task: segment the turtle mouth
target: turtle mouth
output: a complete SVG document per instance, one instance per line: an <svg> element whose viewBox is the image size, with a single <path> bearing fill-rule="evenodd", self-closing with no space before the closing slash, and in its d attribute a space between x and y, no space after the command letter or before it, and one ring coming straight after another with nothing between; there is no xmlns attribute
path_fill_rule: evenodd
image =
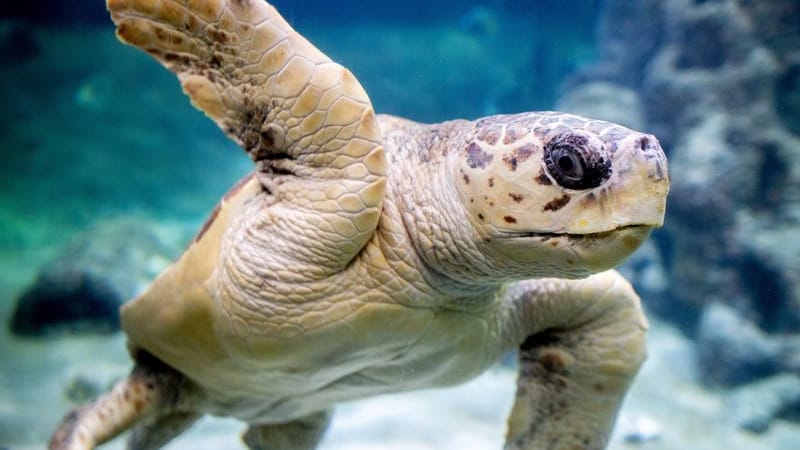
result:
<svg viewBox="0 0 800 450"><path fill-rule="evenodd" d="M630 232L646 232L655 227L653 225L643 224L632 224L611 229L606 231L587 233L552 232L524 231L514 231L502 230L501 235L506 238L538 238L543 240L560 239L566 239L579 241L584 240L601 240L610 237L619 233Z"/></svg>
<svg viewBox="0 0 800 450"><path fill-rule="evenodd" d="M513 260L526 264L538 264L542 266L543 276L552 276L574 278L609 269L617 266L643 244L650 234L653 224L630 224L607 230L588 233L552 232L505 232L501 234L502 238L497 240L497 244L503 253ZM548 266L553 273L547 271Z"/></svg>

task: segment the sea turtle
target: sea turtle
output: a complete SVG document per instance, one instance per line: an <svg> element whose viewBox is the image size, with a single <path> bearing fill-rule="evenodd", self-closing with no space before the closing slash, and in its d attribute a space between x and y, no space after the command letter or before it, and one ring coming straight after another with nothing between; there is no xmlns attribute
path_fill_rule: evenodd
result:
<svg viewBox="0 0 800 450"><path fill-rule="evenodd" d="M353 75L307 42L263 0L107 0L120 39L142 49L175 73L193 104L215 121L255 161L255 169L225 196L185 252L143 294L122 307L121 318L135 365L130 375L97 400L68 414L50 442L50 449L89 449L132 427L130 449L157 449L205 414L236 417L250 426L242 438L251 449L312 450L321 438L335 403L377 394L456 384L478 375L508 351L518 347L520 364L516 399L509 421L505 449L603 449L622 399L645 354L646 321L632 287L612 268L633 252L662 221L669 182L666 158L655 137L610 123L553 112L506 115L425 125L396 117L375 115L368 97Z"/></svg>

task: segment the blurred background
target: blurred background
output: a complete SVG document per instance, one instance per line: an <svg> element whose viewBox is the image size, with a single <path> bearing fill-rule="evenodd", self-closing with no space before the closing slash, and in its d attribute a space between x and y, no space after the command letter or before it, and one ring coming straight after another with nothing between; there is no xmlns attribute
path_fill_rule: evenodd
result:
<svg viewBox="0 0 800 450"><path fill-rule="evenodd" d="M798 0L537 0L452 1L286 0L272 2L297 30L360 78L377 111L426 122L535 110L561 110L612 121L657 135L670 159L672 180L666 224L622 269L638 288L653 325L650 356L621 414L611 449L794 449L800 441L800 8ZM60 416L126 372L128 364L116 313L119 304L143 288L184 247L222 194L251 168L245 155L188 102L174 77L146 55L117 42L102 0L24 2L0 0L0 275L0 449L40 448ZM460 389L381 398L343 406L325 443L325 449L388 448L500 448L515 377L510 362ZM208 420L169 448L239 448L236 423Z"/></svg>

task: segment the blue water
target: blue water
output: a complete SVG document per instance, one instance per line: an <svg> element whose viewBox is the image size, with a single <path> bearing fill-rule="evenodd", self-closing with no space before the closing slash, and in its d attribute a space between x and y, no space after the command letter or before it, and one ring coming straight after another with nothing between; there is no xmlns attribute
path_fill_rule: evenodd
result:
<svg viewBox="0 0 800 450"><path fill-rule="evenodd" d="M676 165L666 226L626 268L656 321L664 320L702 354L703 321L712 302L729 306L763 341L767 360L741 363L742 378L713 373L715 362L693 365L691 393L711 389L720 403L734 390L800 369L800 321L800 243L800 61L799 2L772 0L751 7L737 1L644 1L629 4L609 0L543 1L500 0L468 1L281 0L273 2L293 26L332 58L351 69L368 91L376 111L426 122L555 108L559 101L586 84L601 81L624 87L638 98L641 111L634 116L644 129L657 135ZM43 3L0 1L0 95L4 112L0 125L0 322L8 323L20 296L44 267L94 224L124 216L159 229L176 253L188 240L223 193L251 168L246 156L184 98L176 79L148 56L116 41L102 1L52 1ZM19 418L31 419L30 403L39 398L23 375L46 386L47 395L58 395L67 375L52 372L54 365L91 357L69 344L71 337L28 338L8 335L3 345L0 382L14 387L0 389L0 448L37 448L61 411L54 411L27 432L20 432ZM741 435L766 449L800 435L796 428L800 398L786 403L770 433ZM669 51L675 51L679 74L689 74L683 91L656 76ZM746 24L747 38L727 37L715 20L726 20L721 3ZM609 8L624 8L614 30L602 29ZM100 336L118 345L111 360L125 366L120 334ZM720 425L719 434L733 433L732 429ZM710 414L720 424L729 418ZM51 348L66 349L56 356Z"/></svg>
<svg viewBox="0 0 800 450"><path fill-rule="evenodd" d="M11 216L33 214L32 221L73 227L84 226L99 216L130 210L183 215L199 215L243 172L244 159L227 139L185 101L173 76L138 51L117 43L101 2L82 1L74 7L54 2L63 22L54 13L22 12L8 25L18 28L18 42L6 44L0 91L6 100L7 119L2 123L1 201ZM431 123L454 118L477 118L491 113L546 109L553 107L560 81L593 58L593 44L587 25L592 15L585 10L580 21L568 22L552 11L544 17L534 15L536 8L476 2L415 2L407 7L397 4L377 7L385 2L284 2L276 3L290 21L328 54L347 65L366 87L377 110ZM4 248L15 248L26 238L13 229L0 238ZM53 236L42 236L51 245L59 240ZM14 50L24 46L32 47L27 53ZM565 37L564 21L573 34Z"/></svg>

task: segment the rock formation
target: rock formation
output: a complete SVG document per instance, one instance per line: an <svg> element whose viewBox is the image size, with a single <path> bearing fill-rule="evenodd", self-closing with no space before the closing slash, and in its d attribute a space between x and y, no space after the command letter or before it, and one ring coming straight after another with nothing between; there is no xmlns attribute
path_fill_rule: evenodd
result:
<svg viewBox="0 0 800 450"><path fill-rule="evenodd" d="M604 90L608 113L625 114L658 137L670 157L672 185L665 228L654 235L659 255L646 257L647 261L664 264L657 268L669 282L661 295L650 296L641 276L636 278L648 309L679 324L688 335L698 337L702 381L715 386L737 386L774 376L781 371L796 372L800 337L800 125L800 3L794 0L643 0L638 2L607 0L598 29L599 61L570 81L562 104L566 109L590 115L598 113L599 99L574 102L577 93ZM641 107L641 118L633 107L619 111L622 103Z"/></svg>

